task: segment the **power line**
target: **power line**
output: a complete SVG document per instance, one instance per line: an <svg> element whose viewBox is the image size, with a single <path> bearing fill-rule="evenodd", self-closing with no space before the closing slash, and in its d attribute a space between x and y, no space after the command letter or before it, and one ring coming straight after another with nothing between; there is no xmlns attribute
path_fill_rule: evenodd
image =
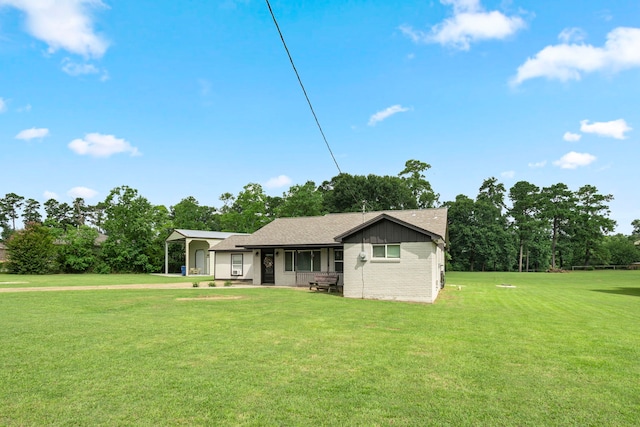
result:
<svg viewBox="0 0 640 427"><path fill-rule="evenodd" d="M336 159L324 133L307 93L300 76L297 70L284 38L270 4L269 0L265 0L284 47L297 78L300 86L301 87L310 109L313 116L320 132L327 148L340 174L342 174L341 169Z"/></svg>

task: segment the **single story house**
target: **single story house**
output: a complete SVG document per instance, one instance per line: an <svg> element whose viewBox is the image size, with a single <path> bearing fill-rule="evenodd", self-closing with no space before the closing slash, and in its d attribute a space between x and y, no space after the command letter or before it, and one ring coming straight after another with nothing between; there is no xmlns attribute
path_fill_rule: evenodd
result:
<svg viewBox="0 0 640 427"><path fill-rule="evenodd" d="M213 247L231 236L242 235L242 233L234 233L210 231L175 229L165 241L165 274L168 274L169 266L168 245L171 243L180 243L184 245L185 257L185 275L208 275L213 274L209 267L212 262L209 258L210 254L209 249Z"/></svg>
<svg viewBox="0 0 640 427"><path fill-rule="evenodd" d="M279 218L250 235L232 236L210 248L210 272L218 279L237 279L250 280L257 285L308 286L317 273L337 273L344 297L357 298L425 302L434 302L444 284L445 260L445 243L447 239L447 209L432 209L330 214L314 217Z"/></svg>

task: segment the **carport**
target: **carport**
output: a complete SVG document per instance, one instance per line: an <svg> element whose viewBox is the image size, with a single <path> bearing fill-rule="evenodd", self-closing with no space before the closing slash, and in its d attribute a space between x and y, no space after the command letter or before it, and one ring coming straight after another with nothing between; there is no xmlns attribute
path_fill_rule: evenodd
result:
<svg viewBox="0 0 640 427"><path fill-rule="evenodd" d="M209 275L210 271L209 248L216 245L230 236L244 234L242 233L236 233L212 231L175 229L165 241L165 274L169 274L169 253L168 249L170 243L181 243L184 247L185 262L184 265L186 269L185 275Z"/></svg>

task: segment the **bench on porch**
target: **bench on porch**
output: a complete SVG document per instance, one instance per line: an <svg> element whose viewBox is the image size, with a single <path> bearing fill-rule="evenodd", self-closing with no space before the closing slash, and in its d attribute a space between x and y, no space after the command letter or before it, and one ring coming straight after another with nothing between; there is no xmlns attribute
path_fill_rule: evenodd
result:
<svg viewBox="0 0 640 427"><path fill-rule="evenodd" d="M337 274L328 274L314 274L314 280L309 282L309 290L315 287L316 291L325 290L329 293L333 290L340 293L340 290L338 285L339 277Z"/></svg>

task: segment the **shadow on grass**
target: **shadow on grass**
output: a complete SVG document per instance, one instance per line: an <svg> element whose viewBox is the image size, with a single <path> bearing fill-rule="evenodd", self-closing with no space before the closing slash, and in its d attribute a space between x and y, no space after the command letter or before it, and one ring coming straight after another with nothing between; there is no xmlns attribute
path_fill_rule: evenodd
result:
<svg viewBox="0 0 640 427"><path fill-rule="evenodd" d="M612 294L627 295L632 296L636 296L640 297L640 288L632 287L621 287L616 289L598 290L592 290L595 292L607 293Z"/></svg>

